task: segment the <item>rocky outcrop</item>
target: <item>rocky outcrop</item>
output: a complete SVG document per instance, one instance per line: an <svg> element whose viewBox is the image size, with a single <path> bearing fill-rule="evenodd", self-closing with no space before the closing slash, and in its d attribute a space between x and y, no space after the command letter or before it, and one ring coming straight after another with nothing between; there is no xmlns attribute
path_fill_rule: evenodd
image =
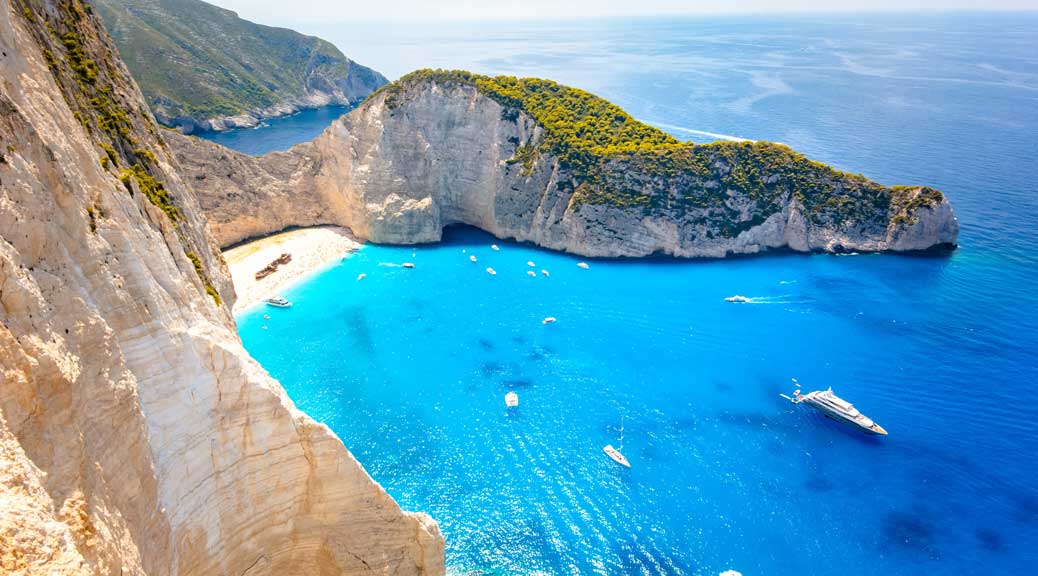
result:
<svg viewBox="0 0 1038 576"><path fill-rule="evenodd" d="M263 26L241 19L233 12L199 0L95 0L95 4L158 121L186 132L253 127L265 119L292 114L300 110L331 105L351 106L359 102L388 81L380 74L349 59L330 43L286 29Z"/></svg>
<svg viewBox="0 0 1038 576"><path fill-rule="evenodd" d="M495 92L491 80L465 73L420 72L388 87L330 126L318 139L287 151L254 159L195 138L172 138L173 151L185 167L219 243L226 245L295 225L334 224L350 227L357 236L381 243L437 242L444 227L459 223L476 226L495 235L588 256L643 256L660 252L680 257L720 257L784 248L800 251L902 251L954 245L959 228L946 198L928 187L886 187L811 161L784 146L767 143L723 143L699 146L677 142L627 117L618 109L596 99L591 102L654 140L655 144L631 146L632 151L607 153L569 148L517 96ZM571 91L584 100L595 97L543 81L531 81L541 90Z"/></svg>
<svg viewBox="0 0 1038 576"><path fill-rule="evenodd" d="M428 516L403 512L328 429L297 410L281 388L243 349L228 309L235 297L225 266L200 211L137 90L89 7L76 0L0 0L0 574L435 574L444 572L444 540Z"/></svg>

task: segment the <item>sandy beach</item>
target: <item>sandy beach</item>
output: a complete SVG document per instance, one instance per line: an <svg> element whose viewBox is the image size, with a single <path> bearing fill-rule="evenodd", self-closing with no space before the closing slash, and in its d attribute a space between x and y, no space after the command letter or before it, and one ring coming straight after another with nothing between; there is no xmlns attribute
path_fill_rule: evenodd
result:
<svg viewBox="0 0 1038 576"><path fill-rule="evenodd" d="M328 226L292 230L263 238L226 250L223 254L231 273L237 297L233 312L238 313L259 303L264 299L275 295L326 266L339 260L362 245L348 230L339 227ZM284 253L292 255L291 262L279 266L276 272L260 280L255 280L255 274Z"/></svg>

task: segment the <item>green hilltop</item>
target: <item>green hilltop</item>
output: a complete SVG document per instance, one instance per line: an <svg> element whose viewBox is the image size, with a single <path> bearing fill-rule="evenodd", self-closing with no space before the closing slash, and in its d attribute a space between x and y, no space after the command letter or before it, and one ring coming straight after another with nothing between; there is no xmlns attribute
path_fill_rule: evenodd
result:
<svg viewBox="0 0 1038 576"><path fill-rule="evenodd" d="M94 5L157 118L166 125L188 124L177 120L203 121L212 118L238 115L253 110L268 108L304 96L315 90L329 93L338 90L351 101L359 101L387 82L381 74L351 61L329 42L290 30L259 25L239 18L235 13L197 0L94 0Z"/></svg>

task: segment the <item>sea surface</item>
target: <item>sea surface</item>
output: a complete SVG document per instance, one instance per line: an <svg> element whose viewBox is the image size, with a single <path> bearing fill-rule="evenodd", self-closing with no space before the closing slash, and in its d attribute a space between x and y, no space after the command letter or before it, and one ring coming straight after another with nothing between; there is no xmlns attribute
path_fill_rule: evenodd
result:
<svg viewBox="0 0 1038 576"><path fill-rule="evenodd" d="M262 155L270 152L287 150L293 145L311 140L320 134L333 121L353 108L351 107L330 106L320 108L302 110L292 115L264 120L257 127L222 131L205 131L194 134L250 155Z"/></svg>
<svg viewBox="0 0 1038 576"><path fill-rule="evenodd" d="M413 247L370 246L284 294L296 304L291 310L253 310L238 317L244 344L282 384L300 407L330 426L404 509L427 511L441 524L451 572L475 574L717 574L731 568L748 575L1032 574L1038 557L1038 160L1038 18L1033 14L937 15L672 19L541 24L441 26L400 30L318 30L358 60L394 76L418 66L464 67L482 72L546 76L602 94L642 119L697 142L728 135L784 142L814 158L889 184L923 182L950 196L962 227L958 251L946 256L780 254L723 261L587 260L499 240L469 228L449 229L442 244ZM868 437L781 399L797 387L809 390L831 387L891 432L886 438ZM302 116L253 132L275 149L289 142ZM602 454L604 444L621 445L633 468L624 470ZM509 390L520 394L520 408L507 411L503 398ZM744 305L723 301L736 293L753 299Z"/></svg>

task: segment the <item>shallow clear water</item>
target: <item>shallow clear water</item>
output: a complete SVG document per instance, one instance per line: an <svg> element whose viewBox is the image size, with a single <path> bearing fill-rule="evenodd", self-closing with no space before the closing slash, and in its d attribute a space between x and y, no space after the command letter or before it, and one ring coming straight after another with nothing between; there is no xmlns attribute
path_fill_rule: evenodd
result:
<svg viewBox="0 0 1038 576"><path fill-rule="evenodd" d="M329 425L404 508L431 512L447 535L450 568L491 573L571 572L716 574L731 567L747 574L974 574L994 568L1025 574L1038 559L1038 397L1038 260L1034 255L1038 215L1038 166L1032 157L1038 136L1038 18L1032 15L947 17L755 19L576 24L551 28L443 30L410 35L397 55L407 61L409 46L423 46L430 65L455 64L480 71L545 75L602 93L647 121L704 131L783 141L818 158L887 183L930 183L951 196L962 225L961 248L949 257L781 255L708 262L590 260L590 270L579 269L576 258L493 239L472 229L451 229L444 244L415 247L370 246L285 295L296 303L291 310L254 310L238 318L243 341L303 409ZM795 376L808 389L832 387L889 430L891 436L871 439L781 400ZM621 419L630 471L605 458L601 447L618 443ZM502 397L510 389L520 393L520 409L508 415ZM729 305L723 298L737 293L759 303ZM527 277L529 259L552 276ZM415 261L414 271L379 264Z"/></svg>

